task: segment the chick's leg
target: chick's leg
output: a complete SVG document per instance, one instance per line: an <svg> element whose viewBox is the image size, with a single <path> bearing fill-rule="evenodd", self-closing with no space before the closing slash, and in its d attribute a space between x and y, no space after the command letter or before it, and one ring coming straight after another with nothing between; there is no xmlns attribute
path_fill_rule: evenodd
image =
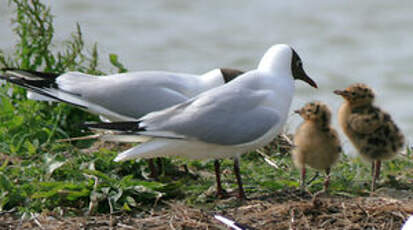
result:
<svg viewBox="0 0 413 230"><path fill-rule="evenodd" d="M381 161L379 160L377 160L372 163L374 163L374 167L372 180L371 187L371 191L374 192L376 188L376 181L379 177L380 175Z"/></svg>
<svg viewBox="0 0 413 230"><path fill-rule="evenodd" d="M305 185L306 169L304 165L301 170L300 185L300 190L303 192L305 189Z"/></svg>
<svg viewBox="0 0 413 230"><path fill-rule="evenodd" d="M323 190L325 192L327 192L329 186L330 178L330 168L328 168L324 171L326 172L326 176L324 181Z"/></svg>

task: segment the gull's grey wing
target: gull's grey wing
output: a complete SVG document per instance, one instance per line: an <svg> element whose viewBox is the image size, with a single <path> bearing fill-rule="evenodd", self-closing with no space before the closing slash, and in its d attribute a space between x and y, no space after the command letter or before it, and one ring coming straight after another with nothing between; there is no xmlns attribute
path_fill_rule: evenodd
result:
<svg viewBox="0 0 413 230"><path fill-rule="evenodd" d="M168 88L149 86L148 87L142 86L132 86L128 87L121 87L120 90L115 88L107 88L104 90L96 91L93 93L88 93L82 94L82 98L122 115L135 118L139 118L151 112L163 109L182 102L188 99L188 97L178 91Z"/></svg>
<svg viewBox="0 0 413 230"><path fill-rule="evenodd" d="M197 91L199 75L166 72L162 71L150 71L134 72L97 77L92 75L76 72L69 72L61 75L31 71L10 69L6 69L4 75L0 75L1 78L28 89L38 95L29 94L30 98L37 99L41 95L43 100L53 100L68 103L89 111L109 118L113 120L137 119L150 112L159 110L183 102L192 96L193 91Z"/></svg>
<svg viewBox="0 0 413 230"><path fill-rule="evenodd" d="M172 107L162 111L151 113L141 119L140 127L147 130L139 133L143 135L148 135L161 136L175 138L174 134L180 137L184 137L190 139L196 139L210 143L224 145L235 145L250 142L262 136L273 127L280 124L280 117L279 113L270 107L264 105L266 101L272 92L267 90L254 90L237 87L233 85L230 88L225 85L206 92L197 97L186 102Z"/></svg>
<svg viewBox="0 0 413 230"><path fill-rule="evenodd" d="M187 95L195 83L197 76L188 74L181 74L158 71L147 71L99 77L90 76L86 81L84 74L76 73L69 73L59 78L57 83L61 89L76 95L85 102L95 104L121 115L134 118L139 118L150 112L160 110L182 102L190 98Z"/></svg>

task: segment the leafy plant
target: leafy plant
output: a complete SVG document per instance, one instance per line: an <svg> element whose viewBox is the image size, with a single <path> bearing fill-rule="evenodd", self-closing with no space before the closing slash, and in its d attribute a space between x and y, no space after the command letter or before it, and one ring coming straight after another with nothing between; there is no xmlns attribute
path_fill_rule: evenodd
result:
<svg viewBox="0 0 413 230"><path fill-rule="evenodd" d="M11 85L3 85L0 90L0 121L2 125L0 129L0 145L1 157L6 160L2 166L0 173L0 209L7 209L15 206L39 211L45 208L50 208L62 206L75 206L81 209L86 208L92 194L111 194L114 188L120 196L116 200L129 201L128 206L133 201L157 199L162 195L163 184L142 181L142 177L137 176L134 180L131 175L139 175L140 163L125 164L126 169L119 170L130 175L121 177L116 171L118 165L113 162L113 154L84 157L70 143L56 143L56 139L68 137L81 134L77 125L86 120L92 120L97 118L65 104L52 104L27 100L25 96L25 90ZM63 51L56 51L53 42L54 31L53 22L53 17L50 10L38 0L27 1L23 0L12 0L9 4L15 7L16 16L12 19L13 25L13 30L18 37L15 51L12 55L6 56L5 52L0 49L0 66L7 68L15 68L60 73L68 71L78 71L93 74L103 74L99 69L99 57L96 42L89 55L85 48L80 25L76 24L76 30L64 44ZM117 55L111 53L110 62L121 72L125 72L126 68L119 62ZM85 165L93 165L101 168L102 163L106 165L102 169L105 173L95 169L84 169ZM97 188L90 176L99 180ZM137 166L131 174L129 165ZM104 176L109 172L113 173L109 176Z"/></svg>

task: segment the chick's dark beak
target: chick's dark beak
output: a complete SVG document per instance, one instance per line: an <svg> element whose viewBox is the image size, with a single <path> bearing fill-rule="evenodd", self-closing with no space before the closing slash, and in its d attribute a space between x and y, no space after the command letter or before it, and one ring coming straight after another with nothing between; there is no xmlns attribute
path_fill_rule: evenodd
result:
<svg viewBox="0 0 413 230"><path fill-rule="evenodd" d="M342 96L345 96L349 93L347 91L343 90L334 90L334 92L333 90L334 94Z"/></svg>
<svg viewBox="0 0 413 230"><path fill-rule="evenodd" d="M294 113L299 114L301 113L301 110L294 110Z"/></svg>

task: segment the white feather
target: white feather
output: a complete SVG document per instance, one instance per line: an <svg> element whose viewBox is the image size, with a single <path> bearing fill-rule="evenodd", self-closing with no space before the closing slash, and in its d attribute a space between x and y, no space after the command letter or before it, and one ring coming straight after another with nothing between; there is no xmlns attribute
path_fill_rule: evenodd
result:
<svg viewBox="0 0 413 230"><path fill-rule="evenodd" d="M137 155L141 158L152 158L156 156L152 154L149 154L155 151L156 151L163 148L168 145L166 142L160 141L150 141L152 142L147 142L127 150L118 155L118 156L113 160L117 162L128 160L135 159Z"/></svg>
<svg viewBox="0 0 413 230"><path fill-rule="evenodd" d="M56 102L57 101L49 97L45 96L42 95L28 90L27 93L27 98L32 100L41 101L52 101Z"/></svg>
<svg viewBox="0 0 413 230"><path fill-rule="evenodd" d="M105 141L120 142L131 143L136 142L140 143L141 142L146 142L150 140L152 138L150 137L145 136L127 135L118 135L110 134L106 134L102 136L101 139Z"/></svg>
<svg viewBox="0 0 413 230"><path fill-rule="evenodd" d="M220 215L214 215L215 218L221 222L235 230L245 230L235 225L235 222L224 217Z"/></svg>
<svg viewBox="0 0 413 230"><path fill-rule="evenodd" d="M402 230L413 230L413 216L410 216L409 218L405 223L402 228Z"/></svg>

